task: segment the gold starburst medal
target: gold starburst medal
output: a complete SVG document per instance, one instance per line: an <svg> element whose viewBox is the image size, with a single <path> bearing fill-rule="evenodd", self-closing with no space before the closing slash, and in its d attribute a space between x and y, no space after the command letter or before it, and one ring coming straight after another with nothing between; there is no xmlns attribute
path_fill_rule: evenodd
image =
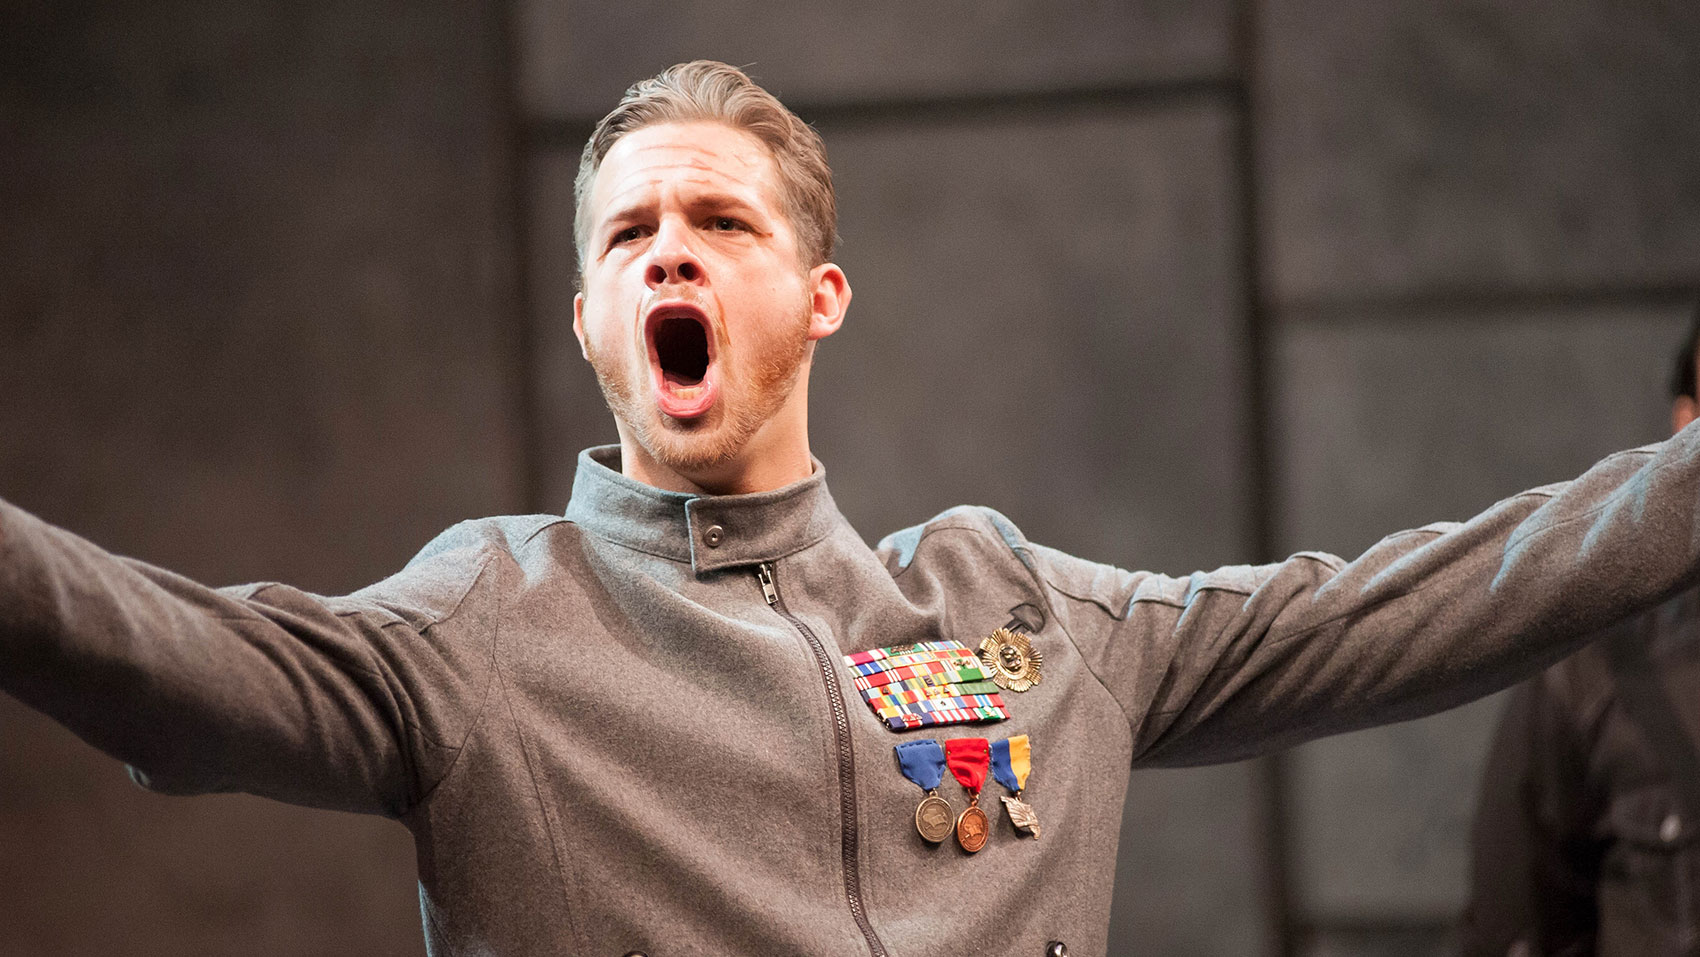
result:
<svg viewBox="0 0 1700 957"><path fill-rule="evenodd" d="M977 652L984 669L1000 688L1023 693L1042 681L1043 654L1033 647L1030 639L1027 635L1004 628L999 628L981 642Z"/></svg>

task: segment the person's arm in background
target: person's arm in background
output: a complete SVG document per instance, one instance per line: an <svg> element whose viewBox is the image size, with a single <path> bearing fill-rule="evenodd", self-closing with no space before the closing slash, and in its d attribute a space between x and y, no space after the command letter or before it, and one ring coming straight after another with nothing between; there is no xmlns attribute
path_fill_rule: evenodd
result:
<svg viewBox="0 0 1700 957"><path fill-rule="evenodd" d="M1587 742L1564 686L1568 661L1513 690L1484 765L1472 835L1471 890L1460 930L1462 953L1468 957L1511 957L1515 955L1585 955L1594 953L1597 930L1596 886L1602 853L1591 833Z"/></svg>

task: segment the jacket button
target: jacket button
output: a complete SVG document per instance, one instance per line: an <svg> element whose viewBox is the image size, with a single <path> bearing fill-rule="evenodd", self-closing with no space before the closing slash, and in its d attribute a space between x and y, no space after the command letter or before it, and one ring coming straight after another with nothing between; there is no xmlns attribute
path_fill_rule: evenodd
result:
<svg viewBox="0 0 1700 957"><path fill-rule="evenodd" d="M724 530L722 526L717 524L709 526L703 533L702 540L709 548L715 548L720 545L724 538Z"/></svg>
<svg viewBox="0 0 1700 957"><path fill-rule="evenodd" d="M1045 957L1068 957L1068 949L1065 943L1058 941L1052 941L1047 944L1044 953Z"/></svg>
<svg viewBox="0 0 1700 957"><path fill-rule="evenodd" d="M1675 813L1670 813L1662 820L1659 831L1659 836L1665 843L1672 843L1682 835L1682 821L1679 815Z"/></svg>

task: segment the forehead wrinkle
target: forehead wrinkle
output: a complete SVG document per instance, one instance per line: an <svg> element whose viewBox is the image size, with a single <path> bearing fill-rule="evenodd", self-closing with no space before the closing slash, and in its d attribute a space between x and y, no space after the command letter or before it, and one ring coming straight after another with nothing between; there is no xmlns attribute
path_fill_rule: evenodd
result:
<svg viewBox="0 0 1700 957"><path fill-rule="evenodd" d="M682 182L652 175L634 182L609 185L612 192L603 203L607 219L619 218L654 202L657 197L670 194L681 205L691 208L734 206L754 211L760 208L761 193L733 177L717 176L687 177Z"/></svg>
<svg viewBox="0 0 1700 957"><path fill-rule="evenodd" d="M749 133L716 122L693 122L689 123L664 123L635 130L615 143L600 165L603 169L618 163L634 164L637 169L685 166L713 172L716 160L730 160L742 169L735 171L742 175L769 165L772 161L766 146ZM687 133L694 129L705 134L694 138ZM670 159L665 154L683 154Z"/></svg>
<svg viewBox="0 0 1700 957"><path fill-rule="evenodd" d="M735 192L737 187L756 180L733 175L705 164L687 163L648 164L625 171L610 186L616 190L610 197L623 195L637 189L649 188L662 189L684 186Z"/></svg>
<svg viewBox="0 0 1700 957"><path fill-rule="evenodd" d="M746 149L721 151L693 142L680 143L676 139L646 144L640 143L630 149L622 159L632 173L685 169L731 178L746 176L762 167L766 155ZM729 165L735 167L730 174L722 169ZM630 136L639 136L644 131L640 131Z"/></svg>
<svg viewBox="0 0 1700 957"><path fill-rule="evenodd" d="M598 205L605 211L600 218L605 221L625 216L666 196L686 207L695 208L714 206L735 205L755 212L771 204L767 182L740 179L712 169L679 177L665 176L663 169L633 170L606 182L607 193Z"/></svg>

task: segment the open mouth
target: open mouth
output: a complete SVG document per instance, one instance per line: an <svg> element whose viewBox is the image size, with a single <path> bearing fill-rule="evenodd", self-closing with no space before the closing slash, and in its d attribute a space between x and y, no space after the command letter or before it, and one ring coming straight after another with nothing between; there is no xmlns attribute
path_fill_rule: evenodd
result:
<svg viewBox="0 0 1700 957"><path fill-rule="evenodd" d="M701 416L712 406L717 391L712 371L714 356L707 317L695 306L666 306L653 309L646 322L646 331L656 394L662 411L673 418L687 419Z"/></svg>
<svg viewBox="0 0 1700 957"><path fill-rule="evenodd" d="M688 387L700 384L706 374L709 362L707 334L703 326L692 318L673 316L661 320L655 329L654 338L657 360L664 378L670 385Z"/></svg>

